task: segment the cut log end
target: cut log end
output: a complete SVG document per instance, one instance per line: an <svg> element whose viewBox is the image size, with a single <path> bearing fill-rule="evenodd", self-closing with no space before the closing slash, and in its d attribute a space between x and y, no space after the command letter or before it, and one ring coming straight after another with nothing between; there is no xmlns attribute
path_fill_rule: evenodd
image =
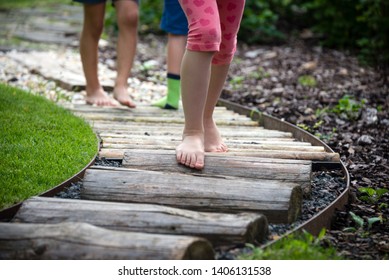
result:
<svg viewBox="0 0 389 280"><path fill-rule="evenodd" d="M301 213L301 208L303 196L303 191L301 187L294 187L291 193L289 208L288 215L288 222L291 223L295 222L297 220Z"/></svg>
<svg viewBox="0 0 389 280"><path fill-rule="evenodd" d="M263 242L266 238L268 234L268 221L265 215L260 215L258 218L253 221L248 225L247 230L245 234L244 239L246 243L257 243L259 244Z"/></svg>
<svg viewBox="0 0 389 280"><path fill-rule="evenodd" d="M205 240L197 240L187 247L187 249L182 259L187 260L214 260L215 258L215 254L213 248L209 242Z"/></svg>

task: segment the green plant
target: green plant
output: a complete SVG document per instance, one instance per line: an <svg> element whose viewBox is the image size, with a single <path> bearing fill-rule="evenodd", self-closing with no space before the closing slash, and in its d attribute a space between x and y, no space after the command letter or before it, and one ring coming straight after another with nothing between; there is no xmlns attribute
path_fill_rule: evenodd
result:
<svg viewBox="0 0 389 280"><path fill-rule="evenodd" d="M316 237L305 231L299 233L295 233L286 237L285 237L268 247L263 249L250 244L246 244L253 252L239 256L239 259L250 260L318 260L341 259L341 257L337 254L335 249L324 242L326 232L323 228L317 237Z"/></svg>
<svg viewBox="0 0 389 280"><path fill-rule="evenodd" d="M350 119L354 120L358 118L363 107L366 101L364 100L358 102L350 97L349 95L344 95L338 102L338 103L335 107L331 109L331 112L338 114L342 116L346 119Z"/></svg>
<svg viewBox="0 0 389 280"><path fill-rule="evenodd" d="M142 33L162 33L162 30L160 28L160 21L162 16L163 6L163 1L157 0L141 0L140 3L140 24L139 31Z"/></svg>
<svg viewBox="0 0 389 280"><path fill-rule="evenodd" d="M104 25L105 27L104 33L102 34L102 38L106 39L110 36L107 34L115 34L118 32L118 28L116 14L115 8L111 5L107 5L106 8Z"/></svg>
<svg viewBox="0 0 389 280"><path fill-rule="evenodd" d="M305 124L302 123L298 123L297 126L302 129L309 132L312 132L311 128Z"/></svg>
<svg viewBox="0 0 389 280"><path fill-rule="evenodd" d="M362 194L362 195L358 198L366 202L374 204L375 203L377 203L380 198L385 194L389 192L389 190L388 189L380 188L375 189L370 187L362 187L357 190Z"/></svg>
<svg viewBox="0 0 389 280"><path fill-rule="evenodd" d="M363 218L350 211L349 214L356 226L354 227L348 227L344 229L344 231L353 232L359 231L364 235L369 233L365 231L365 226L368 232L374 223L378 222L383 223L383 217L381 216L366 218L366 222L364 218Z"/></svg>
<svg viewBox="0 0 389 280"><path fill-rule="evenodd" d="M315 115L317 118L321 118L326 114L328 113L329 109L327 106L326 107L319 109L321 108L316 109L315 114Z"/></svg>
<svg viewBox="0 0 389 280"><path fill-rule="evenodd" d="M250 72L249 77L252 78L259 80L262 80L263 78L267 78L271 75L270 74L266 72L263 68L264 67L258 67L257 71Z"/></svg>
<svg viewBox="0 0 389 280"><path fill-rule="evenodd" d="M280 6L284 7L288 5L290 1L285 1L274 0L270 1L262 0L255 1L247 1L244 13L242 20L241 27L238 35L240 39L246 42L251 43L266 42L283 41L285 38L285 34L278 29L277 24L279 17L278 13L275 9Z"/></svg>
<svg viewBox="0 0 389 280"><path fill-rule="evenodd" d="M381 203L378 205L378 209L382 210L388 208L389 204L388 206L388 203Z"/></svg>
<svg viewBox="0 0 389 280"><path fill-rule="evenodd" d="M332 47L354 49L359 49L359 56L361 60L370 63L376 63L388 66L389 62L389 25L389 1L385 0L303 0L301 5L307 10L306 16L306 20L310 22L314 31L323 35L322 43L327 46Z"/></svg>
<svg viewBox="0 0 389 280"><path fill-rule="evenodd" d="M230 84L232 85L233 89L237 89L241 87L245 79L244 76L235 76L231 79Z"/></svg>
<svg viewBox="0 0 389 280"><path fill-rule="evenodd" d="M315 77L314 77L310 75L303 75L298 78L298 83L303 86L311 87L315 87L317 84Z"/></svg>
<svg viewBox="0 0 389 280"><path fill-rule="evenodd" d="M336 132L336 128L333 128L332 131L326 134L324 134L320 132L314 132L314 135L320 139L326 142L330 141L334 136Z"/></svg>

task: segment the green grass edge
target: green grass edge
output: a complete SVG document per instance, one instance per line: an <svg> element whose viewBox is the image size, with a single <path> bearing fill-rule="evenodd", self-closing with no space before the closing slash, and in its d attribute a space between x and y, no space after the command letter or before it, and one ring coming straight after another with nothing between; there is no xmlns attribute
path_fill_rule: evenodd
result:
<svg viewBox="0 0 389 280"><path fill-rule="evenodd" d="M40 194L62 183L77 174L93 160L98 151L98 139L91 127L86 121L76 116L68 110L63 108L43 97L15 88L0 83L0 179L1 183L0 190L0 210L18 203L32 196Z"/></svg>

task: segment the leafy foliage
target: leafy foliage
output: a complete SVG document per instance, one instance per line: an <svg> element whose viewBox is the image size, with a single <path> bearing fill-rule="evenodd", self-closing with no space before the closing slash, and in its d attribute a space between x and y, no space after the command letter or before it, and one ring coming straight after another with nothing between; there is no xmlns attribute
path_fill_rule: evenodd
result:
<svg viewBox="0 0 389 280"><path fill-rule="evenodd" d="M370 187L362 187L357 190L361 193L361 196L358 198L366 202L373 204L378 202L381 197L385 194L389 192L389 190L388 189L380 188L375 189Z"/></svg>
<svg viewBox="0 0 389 280"><path fill-rule="evenodd" d="M372 62L373 57L378 62L389 63L389 54L387 51L389 47L389 2L385 0L312 0L307 1L303 4L312 16L312 27L315 31L323 34L325 38L321 41L326 45L331 47L346 48L359 48L361 58L368 62Z"/></svg>
<svg viewBox="0 0 389 280"><path fill-rule="evenodd" d="M151 32L156 33L161 32L161 30L159 26L162 16L163 6L163 1L157 0L141 0L140 3L140 31L143 32Z"/></svg>
<svg viewBox="0 0 389 280"><path fill-rule="evenodd" d="M247 1L242 21L239 35L241 39L249 43L262 42L269 42L277 40L277 41L285 39L285 34L278 30L277 25L278 20L279 16L276 11L278 5L282 6L287 4L288 1L270 1L261 0L257 1Z"/></svg>
<svg viewBox="0 0 389 280"><path fill-rule="evenodd" d="M367 63L374 63L384 67L388 67L389 61L389 1L385 0L266 0L257 0L255 1L246 1L245 11L242 20L240 31L238 35L240 40L247 43L276 43L285 42L287 37L306 29L311 30L316 34L315 38L320 38L320 42L325 46L344 49L358 50L360 59ZM159 25L163 8L163 2L159 0L142 0L140 5L140 33L146 33L150 32L157 33L161 32ZM111 19L113 15L108 13L107 25L114 24Z"/></svg>
<svg viewBox="0 0 389 280"><path fill-rule="evenodd" d="M363 100L359 102L353 99L348 95L344 95L338 102L338 103L331 111L341 116L346 119L349 119L354 120L358 118L364 105L366 101L364 100Z"/></svg>
<svg viewBox="0 0 389 280"><path fill-rule="evenodd" d="M264 249L259 248L252 245L247 245L251 249L253 253L241 255L239 259L250 260L326 260L341 259L334 248L329 246L324 241L326 232L323 228L317 238L304 230L302 233L296 233L288 236L276 242L270 246Z"/></svg>
<svg viewBox="0 0 389 280"><path fill-rule="evenodd" d="M354 212L350 211L349 214L351 218L355 225L355 227L348 227L344 229L344 231L349 232L354 232L358 231L364 235L368 234L368 231L372 228L373 224L377 223L378 222L383 223L383 219L382 215L381 215L374 217L369 217L364 219L364 218L357 215ZM367 231L365 231L365 226L366 228Z"/></svg>
<svg viewBox="0 0 389 280"><path fill-rule="evenodd" d="M311 87L315 87L317 83L315 77L314 77L310 75L303 75L298 78L298 83L303 86Z"/></svg>

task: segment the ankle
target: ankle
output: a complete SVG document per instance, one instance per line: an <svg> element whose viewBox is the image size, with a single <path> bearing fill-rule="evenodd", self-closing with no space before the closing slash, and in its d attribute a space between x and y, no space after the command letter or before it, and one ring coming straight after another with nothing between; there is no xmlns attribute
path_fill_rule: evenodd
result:
<svg viewBox="0 0 389 280"><path fill-rule="evenodd" d="M115 91L127 90L128 89L128 85L126 84L115 84L114 88L114 92Z"/></svg>
<svg viewBox="0 0 389 280"><path fill-rule="evenodd" d="M97 96L103 94L105 94L105 92L103 88L98 86L99 87L88 87L88 86L85 88L86 96Z"/></svg>
<svg viewBox="0 0 389 280"><path fill-rule="evenodd" d="M205 118L203 119L203 123L204 129L206 129L215 128L216 126L216 124L213 118L211 117L209 118Z"/></svg>
<svg viewBox="0 0 389 280"><path fill-rule="evenodd" d="M183 134L182 133L183 138L190 136L188 137L198 137L202 139L204 139L204 130L198 129L200 130L196 130L190 129L192 130L184 129Z"/></svg>

